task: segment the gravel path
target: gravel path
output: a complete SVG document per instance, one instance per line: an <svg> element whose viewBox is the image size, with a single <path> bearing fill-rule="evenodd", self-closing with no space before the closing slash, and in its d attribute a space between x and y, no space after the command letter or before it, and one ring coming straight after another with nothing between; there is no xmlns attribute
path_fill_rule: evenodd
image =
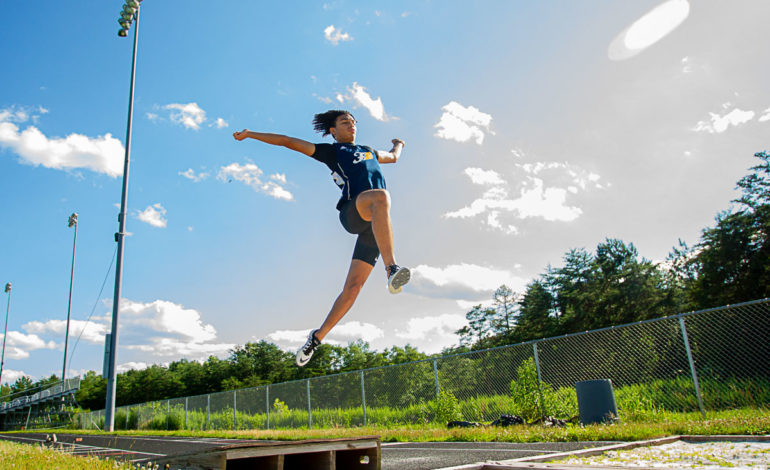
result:
<svg viewBox="0 0 770 470"><path fill-rule="evenodd" d="M679 441L673 443L655 446L637 448L628 450L608 451L601 455L576 458L569 458L558 461L558 463L580 465L594 465L659 468L684 468L698 470L733 469L767 470L770 463L770 442L720 442L690 443Z"/></svg>

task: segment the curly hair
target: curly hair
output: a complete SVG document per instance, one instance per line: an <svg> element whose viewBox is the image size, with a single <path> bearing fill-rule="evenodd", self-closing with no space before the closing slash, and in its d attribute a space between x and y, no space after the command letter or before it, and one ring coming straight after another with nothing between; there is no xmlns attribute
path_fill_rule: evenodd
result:
<svg viewBox="0 0 770 470"><path fill-rule="evenodd" d="M316 132L322 133L322 136L326 136L330 134L330 128L335 126L336 120L340 115L349 115L355 119L350 111L342 110L330 110L323 113L315 114L312 123Z"/></svg>

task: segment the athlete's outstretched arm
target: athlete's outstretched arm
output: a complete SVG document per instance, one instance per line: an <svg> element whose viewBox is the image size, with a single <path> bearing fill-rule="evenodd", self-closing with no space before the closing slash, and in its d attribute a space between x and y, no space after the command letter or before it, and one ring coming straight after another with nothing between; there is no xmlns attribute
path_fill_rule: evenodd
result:
<svg viewBox="0 0 770 470"><path fill-rule="evenodd" d="M378 163L396 163L398 159L405 144L403 140L395 138L397 139L392 139L393 147L389 152L376 150L377 157Z"/></svg>
<svg viewBox="0 0 770 470"><path fill-rule="evenodd" d="M296 138L278 134L256 132L245 129L241 131L233 133L233 136L236 140L241 141L247 138L251 138L257 140L270 144L279 146L283 146L290 149L304 154L311 157L315 151L315 144Z"/></svg>

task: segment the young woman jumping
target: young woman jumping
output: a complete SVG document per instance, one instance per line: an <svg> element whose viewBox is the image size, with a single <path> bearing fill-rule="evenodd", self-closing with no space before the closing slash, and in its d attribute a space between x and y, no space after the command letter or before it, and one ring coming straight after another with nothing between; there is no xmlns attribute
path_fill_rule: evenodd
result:
<svg viewBox="0 0 770 470"><path fill-rule="evenodd" d="M312 143L285 135L255 132L247 129L233 134L234 138L239 141L250 138L274 145L283 146L311 157L323 163L331 170L334 181L341 189L342 194L337 206L341 223L349 233L358 235L350 266L344 286L320 328L311 331L306 342L296 354L296 362L299 367L306 365L323 339L350 309L381 254L385 265L389 291L394 294L399 293L410 278L410 269L397 265L393 245L393 234L390 213L391 200L380 167L380 163L396 163L404 146L404 140L392 139L393 148L389 151L379 151L355 143L356 133L356 120L350 112L341 110L331 110L314 116L313 127L324 136L331 134L336 143Z"/></svg>

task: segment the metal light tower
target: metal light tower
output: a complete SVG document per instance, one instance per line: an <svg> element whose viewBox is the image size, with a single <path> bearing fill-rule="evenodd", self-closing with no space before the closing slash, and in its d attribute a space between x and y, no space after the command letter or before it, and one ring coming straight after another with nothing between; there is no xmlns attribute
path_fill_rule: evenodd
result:
<svg viewBox="0 0 770 470"><path fill-rule="evenodd" d="M68 223L68 227L74 227L74 234L72 258L71 269L71 274L69 294L68 304L67 321L65 335L64 354L62 376L62 391L66 390L65 389L66 370L67 362L68 336L70 324L71 304L73 286L75 257L76 249L78 214L73 212L69 218Z"/></svg>
<svg viewBox="0 0 770 470"><path fill-rule="evenodd" d="M116 362L118 339L118 328L119 308L122 280L122 268L125 231L127 196L129 173L130 153L134 92L135 74L138 38L139 13L141 0L126 0L124 4L118 21L122 28L118 32L119 37L126 37L132 23L136 20L133 49L130 84L127 131L126 135L121 207L118 218L119 224L119 230L115 235L115 239L118 244L116 262L116 270L108 364L105 369L108 371L105 412L105 430L110 432L114 431L114 416L116 397Z"/></svg>
<svg viewBox="0 0 770 470"><path fill-rule="evenodd" d="M2 352L2 356L0 356L0 383L1 385L3 367L4 363L4 356L5 346L7 335L7 329L9 313L10 306L11 290L12 286L10 282L5 285L5 291L8 295L7 308L4 333L3 340Z"/></svg>

